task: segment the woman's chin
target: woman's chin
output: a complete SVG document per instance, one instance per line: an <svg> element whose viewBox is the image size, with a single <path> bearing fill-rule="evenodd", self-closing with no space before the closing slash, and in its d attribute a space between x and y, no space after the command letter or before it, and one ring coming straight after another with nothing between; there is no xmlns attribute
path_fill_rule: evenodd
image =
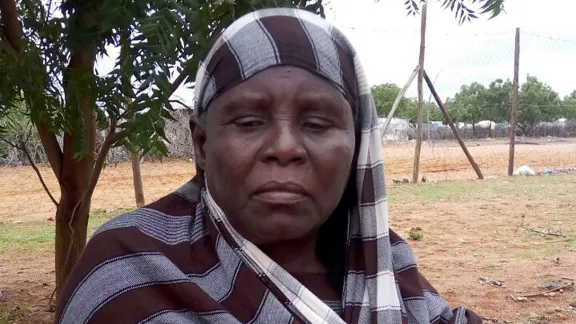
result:
<svg viewBox="0 0 576 324"><path fill-rule="evenodd" d="M278 243L284 241L289 241L298 240L309 236L313 229L307 227L299 226L293 222L276 222L272 224L263 224L258 230L253 232L250 236L253 243L258 245L263 244L269 244Z"/></svg>

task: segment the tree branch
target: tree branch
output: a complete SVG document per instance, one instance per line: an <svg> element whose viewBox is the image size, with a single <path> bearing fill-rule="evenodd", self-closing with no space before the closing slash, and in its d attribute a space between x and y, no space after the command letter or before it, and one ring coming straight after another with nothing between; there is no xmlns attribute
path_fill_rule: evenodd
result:
<svg viewBox="0 0 576 324"><path fill-rule="evenodd" d="M47 186L39 170L33 160L28 150L24 141L23 140L20 144L20 148L24 153L31 166L37 175L38 178L49 197L57 208L59 204L51 193L49 188Z"/></svg>
<svg viewBox="0 0 576 324"><path fill-rule="evenodd" d="M13 54L14 53L14 49L13 49L11 44L8 41L2 30L0 30L0 49L2 49L6 51L11 54Z"/></svg>
<svg viewBox="0 0 576 324"><path fill-rule="evenodd" d="M38 132L39 137L44 148L49 163L59 183L60 183L60 178L63 160L63 154L55 134L49 130L47 126L44 122L40 121L33 122L34 123Z"/></svg>
<svg viewBox="0 0 576 324"><path fill-rule="evenodd" d="M169 95L172 95L180 86L187 78L187 76L186 69L183 69L183 70L178 76L172 84L171 87L172 93Z"/></svg>
<svg viewBox="0 0 576 324"><path fill-rule="evenodd" d="M39 170L33 160L26 146L26 141L21 141L19 146L0 136L0 140L1 140L10 146L16 149L23 151L27 159L37 175L38 178L49 197L57 208L59 204L51 193L44 180Z"/></svg>
<svg viewBox="0 0 576 324"><path fill-rule="evenodd" d="M18 18L18 13L15 1L13 0L0 0L0 22L2 26L3 32L9 44L17 51L21 51L23 47L23 33L22 26Z"/></svg>
<svg viewBox="0 0 576 324"><path fill-rule="evenodd" d="M19 149L19 147L15 144L14 144L6 139L4 137L0 136L0 140L1 140L10 146L14 148Z"/></svg>
<svg viewBox="0 0 576 324"><path fill-rule="evenodd" d="M117 120L112 118L110 129L103 143L95 161L93 170L90 177L87 188L86 187L87 191L85 195L87 197L91 196L94 191L96 186L108 153L110 149L115 143L117 140L117 135L116 130Z"/></svg>
<svg viewBox="0 0 576 324"><path fill-rule="evenodd" d="M44 18L44 24L48 24L47 23L50 18L52 9L52 0L49 0L46 11L46 14Z"/></svg>

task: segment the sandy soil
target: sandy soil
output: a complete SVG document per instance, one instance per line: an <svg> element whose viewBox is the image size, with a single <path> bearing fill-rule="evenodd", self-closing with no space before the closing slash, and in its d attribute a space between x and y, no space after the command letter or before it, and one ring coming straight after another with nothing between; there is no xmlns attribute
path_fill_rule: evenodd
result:
<svg viewBox="0 0 576 324"><path fill-rule="evenodd" d="M540 211L547 209L551 211L558 207L555 201L545 202L544 196L536 213L533 208L534 200L522 200L493 199L482 202L445 202L429 204L408 204L391 208L392 215L401 215L401 219L392 222L392 227L405 237L410 228L417 226L423 229L425 237L422 241L410 241L415 251L421 270L453 306L464 305L485 317L513 323L533 324L556 323L576 323L576 309L568 306L575 301L576 294L572 288L550 297L542 296L531 298L522 302L515 301L510 297L540 292L543 280L556 277L568 277L574 279L576 275L576 245L566 247L558 246L557 237L543 237L521 228L515 232L522 215L532 220L530 226L550 229L553 217ZM576 224L563 219L564 233L576 234ZM481 283L478 278L492 278L503 282L501 287ZM576 204L572 204L567 210L576 216ZM558 231L562 226L556 223L554 231ZM576 194L574 185L570 192ZM537 213L544 217L537 218Z"/></svg>

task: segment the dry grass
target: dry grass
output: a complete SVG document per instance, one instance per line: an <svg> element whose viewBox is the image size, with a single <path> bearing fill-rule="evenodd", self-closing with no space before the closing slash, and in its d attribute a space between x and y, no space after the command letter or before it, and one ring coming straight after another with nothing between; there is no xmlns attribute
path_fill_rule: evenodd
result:
<svg viewBox="0 0 576 324"><path fill-rule="evenodd" d="M513 323L576 323L576 314L567 306L576 296L572 290L552 297L536 297L524 302L513 302L508 295L537 291L541 281L553 276L576 277L576 224L573 220L576 213L576 176L513 178L498 177L484 181L473 181L474 175L459 148L447 145L424 145L422 173L430 180L458 180L414 185L390 185L389 191L392 228L406 238L411 227L421 227L424 237L419 241L410 241L415 250L421 269L430 280L453 305L464 304L485 316L507 320ZM0 169L0 186L3 190L0 200L0 290L0 323L50 323L52 314L48 310L48 299L53 289L53 223L43 219L54 212L41 187L35 181L33 173L28 168ZM104 171L93 201L94 211L90 227L95 228L122 209L134 207L130 164L123 164ZM195 165L185 161L170 161L162 163L144 163L142 167L147 201L151 201L176 188L192 176ZM576 167L576 144L570 142L517 146L517 165L527 164L537 169ZM505 143L485 142L471 143L470 149L487 176L492 177L506 173L507 149ZM387 145L385 149L388 180L411 177L413 145ZM526 227L543 229L566 234L565 238L540 235L518 227L524 215ZM482 285L476 281L480 276L504 280L504 287ZM56 188L55 180L49 179L50 187Z"/></svg>

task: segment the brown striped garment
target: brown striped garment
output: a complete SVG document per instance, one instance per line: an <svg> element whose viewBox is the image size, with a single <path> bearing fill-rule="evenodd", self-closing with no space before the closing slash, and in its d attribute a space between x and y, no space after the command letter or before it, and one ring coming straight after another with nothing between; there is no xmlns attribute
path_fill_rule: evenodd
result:
<svg viewBox="0 0 576 324"><path fill-rule="evenodd" d="M353 107L358 139L355 184L358 203L348 211L348 233L346 241L346 265L341 296L335 296L321 288L322 276L289 273L236 232L208 190L201 174L173 193L146 207L115 218L101 227L92 237L64 289L57 308L56 323L68 324L89 323L332 323L381 323L398 324L447 323L462 324L483 322L479 316L464 308L451 309L447 303L419 272L411 247L388 227L388 210L384 175L383 156L375 106L364 72L355 51L344 35L335 27L321 18L305 11L281 8L259 10L239 18L221 34L199 67L195 87L195 112L201 117L213 100L223 93L259 72L274 66L289 65L305 69L329 81L340 90Z"/></svg>

